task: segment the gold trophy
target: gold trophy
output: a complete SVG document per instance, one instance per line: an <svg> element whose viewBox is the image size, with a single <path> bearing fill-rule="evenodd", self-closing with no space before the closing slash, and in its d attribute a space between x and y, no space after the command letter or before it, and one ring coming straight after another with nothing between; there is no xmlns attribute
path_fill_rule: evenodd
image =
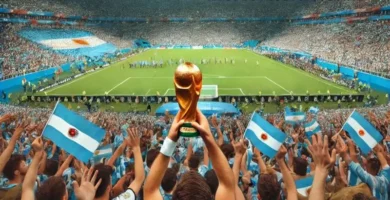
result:
<svg viewBox="0 0 390 200"><path fill-rule="evenodd" d="M198 102L202 86L202 74L197 66L189 62L185 62L177 67L174 77L174 83L176 96L181 112L180 118L184 120L184 124L180 127L179 131L179 135L185 137L195 137L199 135L198 131L193 127L192 128L191 122L196 121L196 116L197 102Z"/></svg>

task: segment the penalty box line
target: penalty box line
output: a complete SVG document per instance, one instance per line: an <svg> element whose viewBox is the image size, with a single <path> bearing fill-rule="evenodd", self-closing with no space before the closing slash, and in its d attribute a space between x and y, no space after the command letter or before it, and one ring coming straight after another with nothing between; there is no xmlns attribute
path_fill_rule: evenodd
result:
<svg viewBox="0 0 390 200"><path fill-rule="evenodd" d="M268 80L269 81L282 89L287 92L288 95L289 93L291 92L286 89L287 88L282 87L282 86L271 79L265 76L264 78Z"/></svg>

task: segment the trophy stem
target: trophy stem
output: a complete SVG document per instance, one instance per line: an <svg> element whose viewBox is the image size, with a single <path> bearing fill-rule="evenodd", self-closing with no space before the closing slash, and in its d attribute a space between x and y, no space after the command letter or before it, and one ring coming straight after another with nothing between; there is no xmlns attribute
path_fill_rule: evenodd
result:
<svg viewBox="0 0 390 200"><path fill-rule="evenodd" d="M179 135L182 137L195 137L199 136L199 132L192 126L190 122L186 122L180 127L179 131Z"/></svg>

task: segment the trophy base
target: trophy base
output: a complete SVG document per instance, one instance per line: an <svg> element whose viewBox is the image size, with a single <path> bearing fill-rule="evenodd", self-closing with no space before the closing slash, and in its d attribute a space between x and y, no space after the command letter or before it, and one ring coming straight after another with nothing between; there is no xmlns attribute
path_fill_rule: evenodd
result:
<svg viewBox="0 0 390 200"><path fill-rule="evenodd" d="M184 123L180 128L179 131L179 135L182 137L195 137L199 136L199 132L193 127L192 127L191 123L187 122L188 123Z"/></svg>

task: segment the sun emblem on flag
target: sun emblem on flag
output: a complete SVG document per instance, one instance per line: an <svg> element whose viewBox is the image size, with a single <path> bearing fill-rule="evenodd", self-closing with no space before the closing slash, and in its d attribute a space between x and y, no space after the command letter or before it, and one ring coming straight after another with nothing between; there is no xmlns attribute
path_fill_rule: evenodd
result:
<svg viewBox="0 0 390 200"><path fill-rule="evenodd" d="M94 155L98 155L100 151L98 150L97 149L94 153Z"/></svg>
<svg viewBox="0 0 390 200"><path fill-rule="evenodd" d="M69 136L71 137L75 137L78 133L77 129L73 128L70 128L68 131Z"/></svg>
<svg viewBox="0 0 390 200"><path fill-rule="evenodd" d="M261 136L262 141L263 140L267 140L268 138L268 137L266 133L262 133Z"/></svg>
<svg viewBox="0 0 390 200"><path fill-rule="evenodd" d="M365 134L364 130L359 130L358 132L360 136L364 136Z"/></svg>

